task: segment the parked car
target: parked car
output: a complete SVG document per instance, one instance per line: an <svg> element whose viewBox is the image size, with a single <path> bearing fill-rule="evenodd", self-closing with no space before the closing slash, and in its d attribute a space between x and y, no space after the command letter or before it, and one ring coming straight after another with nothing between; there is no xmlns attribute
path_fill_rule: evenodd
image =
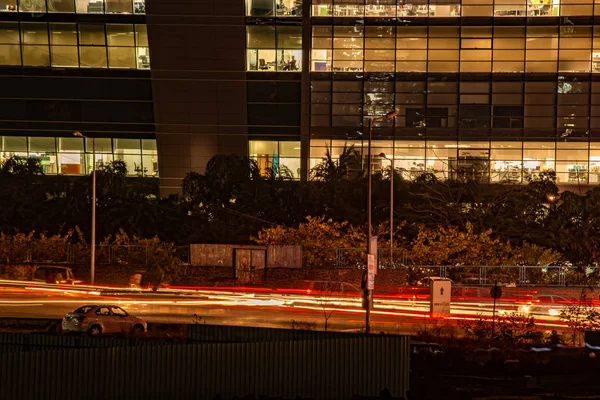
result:
<svg viewBox="0 0 600 400"><path fill-rule="evenodd" d="M519 306L519 312L529 315L530 314L538 314L555 316L559 315L563 308L565 308L569 302L569 300L563 297L555 295L541 295L534 298L526 304Z"/></svg>
<svg viewBox="0 0 600 400"><path fill-rule="evenodd" d="M114 305L85 305L66 315L62 322L62 331L83 333L87 333L93 336L99 336L103 334L141 334L147 331L147 323L142 319L131 315L121 308Z"/></svg>
<svg viewBox="0 0 600 400"><path fill-rule="evenodd" d="M38 266L33 272L31 281L40 282L60 284L69 284L73 285L82 283L82 281L76 279L73 272L71 268L62 266Z"/></svg>
<svg viewBox="0 0 600 400"><path fill-rule="evenodd" d="M169 286L161 281L160 277L157 273L153 272L143 271L137 271L130 276L129 283L129 287L134 288L150 289L151 288L164 288Z"/></svg>
<svg viewBox="0 0 600 400"><path fill-rule="evenodd" d="M417 285L420 286L425 287L429 287L433 281L448 281L452 283L454 286L454 282L451 279L443 277L435 276L429 276L423 278L417 282Z"/></svg>
<svg viewBox="0 0 600 400"><path fill-rule="evenodd" d="M445 355L445 350L441 345L434 343L430 343L415 341L410 341L410 351L411 355L423 354L440 355Z"/></svg>

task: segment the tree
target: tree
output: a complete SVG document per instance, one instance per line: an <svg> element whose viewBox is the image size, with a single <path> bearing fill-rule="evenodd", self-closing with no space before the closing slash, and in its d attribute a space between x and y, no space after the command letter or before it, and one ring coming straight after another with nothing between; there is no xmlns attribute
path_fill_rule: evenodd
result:
<svg viewBox="0 0 600 400"><path fill-rule="evenodd" d="M177 256L176 249L173 243L167 243L163 242L156 236L150 239L140 238L136 236L130 236L121 230L118 234L106 236L100 246L115 246L122 251L118 251L115 257L117 262L123 265L128 265L135 268L144 267L148 273L157 277L155 284L155 289L162 283L169 283L178 280L183 273L181 260Z"/></svg>
<svg viewBox="0 0 600 400"><path fill-rule="evenodd" d="M322 217L307 217L305 222L300 224L298 228L278 226L269 228L265 228L258 232L257 236L250 237L253 242L260 245L301 245L303 252L303 264L305 268L331 267L335 265L336 249L341 248L353 248L366 245L366 237L360 229L345 222L337 222Z"/></svg>
<svg viewBox="0 0 600 400"><path fill-rule="evenodd" d="M329 320L337 309L342 305L345 297L341 282L328 281L320 283L324 284L319 289L317 300L323 311L325 324L324 325L324 330L328 331Z"/></svg>
<svg viewBox="0 0 600 400"><path fill-rule="evenodd" d="M467 224L466 231L454 226L441 226L437 229L427 229L422 227L410 244L409 257L413 264L418 265L501 265L509 263L510 245L492 237L492 231L488 230L481 233L476 233L471 225Z"/></svg>
<svg viewBox="0 0 600 400"><path fill-rule="evenodd" d="M562 309L559 315L561 320L565 322L572 329L572 340L575 345L581 338L585 331L600 329L600 313L594 306L589 296L592 290L588 288L584 288L581 292L579 298L572 302Z"/></svg>
<svg viewBox="0 0 600 400"><path fill-rule="evenodd" d="M482 343L493 341L496 344L500 344L512 347L516 345L537 344L541 342L543 338L543 334L537 330L534 318L517 313L512 313L504 317L497 318L495 324L492 337L492 326L493 322L491 317L480 315L475 320L464 320L459 323L465 334L466 338Z"/></svg>
<svg viewBox="0 0 600 400"><path fill-rule="evenodd" d="M2 162L0 169L0 173L4 175L33 176L31 175L44 175L43 167L42 167L40 159L36 158L28 157L12 156Z"/></svg>
<svg viewBox="0 0 600 400"><path fill-rule="evenodd" d="M334 159L328 147L325 156L320 163L315 166L311 171L311 179L325 182L331 184L335 184L345 179L354 179L362 175L361 159L360 154L353 145L348 146L345 144L338 158Z"/></svg>

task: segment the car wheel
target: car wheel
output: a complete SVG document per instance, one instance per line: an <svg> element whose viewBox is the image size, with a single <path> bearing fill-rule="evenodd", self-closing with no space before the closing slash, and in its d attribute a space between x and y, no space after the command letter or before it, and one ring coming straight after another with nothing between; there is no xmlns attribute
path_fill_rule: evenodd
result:
<svg viewBox="0 0 600 400"><path fill-rule="evenodd" d="M102 328L98 325L93 325L88 331L88 333L92 336L97 337L102 335Z"/></svg>
<svg viewBox="0 0 600 400"><path fill-rule="evenodd" d="M133 326L131 333L135 337L141 336L145 331L143 326L138 324L138 325Z"/></svg>

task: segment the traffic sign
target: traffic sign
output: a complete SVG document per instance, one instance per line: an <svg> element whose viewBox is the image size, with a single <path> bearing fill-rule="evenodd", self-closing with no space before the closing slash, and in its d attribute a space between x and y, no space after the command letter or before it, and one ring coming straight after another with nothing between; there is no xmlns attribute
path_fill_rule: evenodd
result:
<svg viewBox="0 0 600 400"><path fill-rule="evenodd" d="M490 295L493 299L497 299L501 298L502 294L502 290L500 286L496 286L496 285L492 287L490 291Z"/></svg>

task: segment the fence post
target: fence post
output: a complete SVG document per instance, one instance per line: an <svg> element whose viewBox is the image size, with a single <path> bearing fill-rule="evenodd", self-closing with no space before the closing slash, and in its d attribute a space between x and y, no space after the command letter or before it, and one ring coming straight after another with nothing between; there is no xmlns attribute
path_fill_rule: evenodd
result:
<svg viewBox="0 0 600 400"><path fill-rule="evenodd" d="M526 280L526 267L524 266L519 266L519 280L518 285L521 286L525 284Z"/></svg>
<svg viewBox="0 0 600 400"><path fill-rule="evenodd" d="M566 286L566 275L565 268L561 266L559 268L559 275L558 273L559 281L559 286L563 287Z"/></svg>

